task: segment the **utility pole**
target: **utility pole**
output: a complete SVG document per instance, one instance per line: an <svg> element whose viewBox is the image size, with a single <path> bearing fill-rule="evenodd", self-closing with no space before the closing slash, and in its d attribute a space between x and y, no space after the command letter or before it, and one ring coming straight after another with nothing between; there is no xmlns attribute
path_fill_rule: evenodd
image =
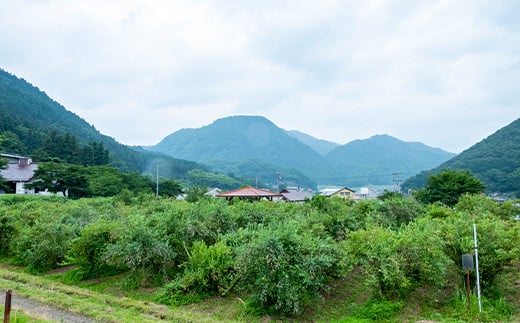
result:
<svg viewBox="0 0 520 323"><path fill-rule="evenodd" d="M160 196L159 195L159 167L162 166L158 163L156 163L156 197Z"/></svg>

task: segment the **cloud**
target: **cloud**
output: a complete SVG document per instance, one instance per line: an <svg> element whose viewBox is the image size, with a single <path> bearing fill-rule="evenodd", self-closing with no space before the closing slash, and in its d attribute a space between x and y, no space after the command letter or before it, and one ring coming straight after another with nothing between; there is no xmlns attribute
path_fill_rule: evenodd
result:
<svg viewBox="0 0 520 323"><path fill-rule="evenodd" d="M515 1L411 1L264 1L260 4L254 2L113 0L109 1L22 0L6 2L0 14L0 60L3 68L31 82L103 132L126 144L155 144L168 134L182 128L203 126L220 117L239 114L264 115L283 128L300 130L321 138L342 143L380 133L387 133L404 140L418 141L455 152L463 150L519 117L516 85L520 78L520 23L514 14L520 7Z"/></svg>

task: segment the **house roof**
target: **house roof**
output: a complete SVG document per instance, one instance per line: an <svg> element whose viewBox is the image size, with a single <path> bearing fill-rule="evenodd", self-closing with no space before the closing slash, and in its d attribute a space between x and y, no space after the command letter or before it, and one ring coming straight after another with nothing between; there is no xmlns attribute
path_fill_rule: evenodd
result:
<svg viewBox="0 0 520 323"><path fill-rule="evenodd" d="M331 188L320 190L320 194L326 196L331 196L343 190L347 190L353 193L355 192L355 191L347 187L343 187L339 188Z"/></svg>
<svg viewBox="0 0 520 323"><path fill-rule="evenodd" d="M214 197L222 192L221 191L219 188L212 188L208 190L209 191L205 193L209 195L210 195Z"/></svg>
<svg viewBox="0 0 520 323"><path fill-rule="evenodd" d="M6 169L0 170L0 176L7 181L14 182L26 182L30 181L33 177L35 172L38 167L38 164L30 164L25 166L21 166L17 164L8 164Z"/></svg>
<svg viewBox="0 0 520 323"><path fill-rule="evenodd" d="M282 196L283 194L283 199L290 202L294 202L305 201L306 199L310 199L314 196L311 192L304 190L299 190L285 189L281 191Z"/></svg>
<svg viewBox="0 0 520 323"><path fill-rule="evenodd" d="M243 188L222 193L215 195L218 197L223 197L230 198L234 197L245 198L270 198L280 196L282 196L282 194L263 189L254 188L250 186Z"/></svg>
<svg viewBox="0 0 520 323"><path fill-rule="evenodd" d="M5 158L14 159L21 159L26 158L28 157L18 155L2 153L1 152L0 156Z"/></svg>

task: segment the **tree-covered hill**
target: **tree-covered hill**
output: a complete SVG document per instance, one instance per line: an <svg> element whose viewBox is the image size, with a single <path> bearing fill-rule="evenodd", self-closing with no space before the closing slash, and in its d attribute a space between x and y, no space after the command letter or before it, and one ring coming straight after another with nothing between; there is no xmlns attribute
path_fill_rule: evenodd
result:
<svg viewBox="0 0 520 323"><path fill-rule="evenodd" d="M362 186L367 185L389 185L395 178L391 175L397 171L403 179L420 171L434 167L451 158L454 154L419 143L402 141L386 135L375 136L365 140L357 140L341 146L330 142L323 141L299 132L283 130L264 117L256 116L236 116L220 119L209 125L196 129L182 129L166 137L158 144L150 149L168 154L174 157L192 160L212 165L215 170L227 173L242 169L241 176L255 176L258 167L248 167L244 170L245 165L253 166L251 160L286 170L296 170L320 185Z"/></svg>
<svg viewBox="0 0 520 323"><path fill-rule="evenodd" d="M196 129L182 129L166 137L159 143L150 149L165 153L177 158L192 160L203 163L223 161L230 162L240 162L248 160L255 160L285 168L298 170L309 177L321 177L330 168L325 158L298 140L290 136L283 130L264 117L258 116L233 116L220 119L209 125Z"/></svg>
<svg viewBox="0 0 520 323"><path fill-rule="evenodd" d="M84 147L96 147L107 148L109 155L109 163L124 171L153 172L154 164L159 161L163 166L161 170L164 176L180 177L189 170L204 167L196 163L182 160L176 160L163 154L138 149L121 144L112 138L102 134L83 119L69 111L42 91L26 81L0 69L0 152L30 156L36 159L44 157L60 157L67 162L79 162L75 160L68 160L62 156L55 156L61 151L69 149L69 154L74 154L70 146L78 146L78 152Z"/></svg>
<svg viewBox="0 0 520 323"><path fill-rule="evenodd" d="M509 194L520 198L520 119L517 120L502 128L458 155L435 168L421 173L415 176L410 178L403 183L403 190L419 188L425 186L428 175L432 173L437 173L444 169L460 169L469 170L485 183L488 192L492 193Z"/></svg>
<svg viewBox="0 0 520 323"><path fill-rule="evenodd" d="M334 142L316 138L300 131L294 130L288 130L287 133L291 136L297 139L310 147L314 150L322 155L325 155L332 150L341 145Z"/></svg>
<svg viewBox="0 0 520 323"><path fill-rule="evenodd" d="M239 176L245 179L251 186L268 188L274 190L281 189L292 186L292 187L297 186L314 189L317 189L317 183L297 170L292 168L277 167L277 166L256 160L244 160L246 161L235 162L219 161L207 163L208 167L212 170L233 176Z"/></svg>
<svg viewBox="0 0 520 323"><path fill-rule="evenodd" d="M405 142L388 135L377 135L364 140L356 140L334 149L327 154L326 158L335 165L337 174L346 178L351 185L386 184L409 177L423 170L430 169L442 163L455 155L440 149L430 147L418 142Z"/></svg>

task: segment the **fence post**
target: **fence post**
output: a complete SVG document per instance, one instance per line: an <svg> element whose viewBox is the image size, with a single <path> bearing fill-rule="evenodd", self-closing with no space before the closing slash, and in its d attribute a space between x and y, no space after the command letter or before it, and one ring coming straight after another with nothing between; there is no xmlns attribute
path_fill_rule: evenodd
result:
<svg viewBox="0 0 520 323"><path fill-rule="evenodd" d="M3 323L9 323L10 319L11 303L11 298L12 292L9 288L9 290L7 290L5 300L4 319Z"/></svg>

